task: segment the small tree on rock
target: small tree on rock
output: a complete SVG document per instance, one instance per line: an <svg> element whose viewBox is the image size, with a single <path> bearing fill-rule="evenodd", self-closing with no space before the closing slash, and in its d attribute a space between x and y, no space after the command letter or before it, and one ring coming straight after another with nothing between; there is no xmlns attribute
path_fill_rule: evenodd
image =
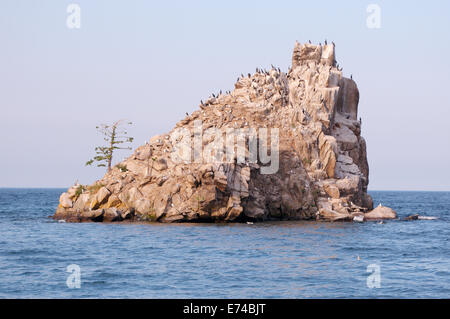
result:
<svg viewBox="0 0 450 319"><path fill-rule="evenodd" d="M131 150L131 147L120 146L124 144L133 142L133 137L127 136L127 131L121 126L126 125L131 125L133 122L126 122L125 124L123 120L119 120L112 124L113 125L101 124L100 126L96 126L96 129L105 136L104 139L108 144L105 146L99 146L95 148L96 153L97 155L92 159L86 162L86 165L91 165L95 162L98 162L97 167L107 167L107 171L110 172L111 170L113 154L115 150L120 149L126 149Z"/></svg>

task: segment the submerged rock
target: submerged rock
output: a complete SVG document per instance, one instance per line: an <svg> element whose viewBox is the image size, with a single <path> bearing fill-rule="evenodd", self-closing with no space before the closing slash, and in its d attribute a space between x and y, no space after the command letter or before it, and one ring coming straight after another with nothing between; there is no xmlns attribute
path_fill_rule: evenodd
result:
<svg viewBox="0 0 450 319"><path fill-rule="evenodd" d="M355 81L345 78L335 64L335 45L296 44L292 58L292 68L286 73L276 68L264 70L238 78L232 92L215 94L200 104L199 109L178 122L170 133L152 137L148 143L137 148L134 153L93 185L86 187L76 184L61 196L59 206L53 218L71 221L118 221L126 219L166 222L209 221L252 221L294 219L318 219L328 221L351 221L365 213L364 218L391 218L395 212L386 208L372 210L372 198L367 193L369 170L366 155L366 143L361 134L361 122L357 120L359 92Z"/></svg>
<svg viewBox="0 0 450 319"><path fill-rule="evenodd" d="M439 219L438 217L430 216L418 216L418 219L421 220L435 220Z"/></svg>
<svg viewBox="0 0 450 319"><path fill-rule="evenodd" d="M418 220L419 218L419 214L414 214L409 216L405 218L403 219L405 220Z"/></svg>
<svg viewBox="0 0 450 319"><path fill-rule="evenodd" d="M438 217L430 216L422 216L418 214L415 214L408 216L402 220L434 220L438 219Z"/></svg>

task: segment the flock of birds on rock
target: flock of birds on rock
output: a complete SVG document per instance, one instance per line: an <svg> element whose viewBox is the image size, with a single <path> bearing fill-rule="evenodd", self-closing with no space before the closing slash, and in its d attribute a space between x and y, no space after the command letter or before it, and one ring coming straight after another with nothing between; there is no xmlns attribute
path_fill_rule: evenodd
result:
<svg viewBox="0 0 450 319"><path fill-rule="evenodd" d="M327 39L325 39L324 44L327 45L328 45ZM308 43L311 44L312 44L311 40L308 40ZM335 44L332 40L332 45L335 46ZM319 45L321 46L322 44L320 41Z"/></svg>
<svg viewBox="0 0 450 319"><path fill-rule="evenodd" d="M259 74L270 75L269 71L265 69L256 68L256 73ZM336 60L334 60L334 64L336 65L337 70L342 72L343 68L338 64ZM210 95L214 98L218 98L221 94L222 96L222 91L221 89L217 95L213 93ZM272 70L275 70L281 73L281 69L278 67L273 66L275 65L271 65ZM237 82L241 79L245 77L241 72L241 76L237 78ZM201 106L205 106L208 105L204 103L201 99L200 102ZM288 74L292 71L291 67L288 67ZM251 78L251 74L249 72L246 77ZM231 94L231 91L226 91L225 94ZM327 45L328 45L326 38L324 42L326 46ZM307 40L309 44L312 44L311 40ZM350 79L354 79L351 73L350 78ZM335 44L332 40L332 45L335 46ZM322 44L320 41L319 45L321 46ZM188 113L185 114L188 115Z"/></svg>
<svg viewBox="0 0 450 319"><path fill-rule="evenodd" d="M256 73L259 74L270 75L270 72L265 69L262 69L256 68ZM272 69L273 69L281 73L281 69L278 67L274 67L276 66L271 65ZM236 81L237 82L241 79L245 77L241 72L240 78L239 76ZM249 72L247 75L248 78L251 78L251 74Z"/></svg>

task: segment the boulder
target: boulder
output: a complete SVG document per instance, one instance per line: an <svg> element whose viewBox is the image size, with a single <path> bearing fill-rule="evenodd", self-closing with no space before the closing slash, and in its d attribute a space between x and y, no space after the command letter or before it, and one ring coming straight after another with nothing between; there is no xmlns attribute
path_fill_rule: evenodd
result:
<svg viewBox="0 0 450 319"><path fill-rule="evenodd" d="M122 216L120 211L113 207L111 208L104 209L103 220L103 221L108 222L122 221Z"/></svg>
<svg viewBox="0 0 450 319"><path fill-rule="evenodd" d="M364 216L366 220L372 220L391 219L396 219L397 217L397 213L392 209L388 207L382 206L381 204L373 210L365 214Z"/></svg>
<svg viewBox="0 0 450 319"><path fill-rule="evenodd" d="M116 194L112 194L108 199L106 206L106 208L116 207L116 208L120 206L122 203Z"/></svg>
<svg viewBox="0 0 450 319"><path fill-rule="evenodd" d="M330 221L348 221L352 220L352 216L349 214L340 213L336 211L324 208L319 211L319 220Z"/></svg>
<svg viewBox="0 0 450 319"><path fill-rule="evenodd" d="M86 210L82 212L81 211L80 217L81 221L88 221L99 222L103 221L104 213L105 212L103 209L100 209L96 210Z"/></svg>
<svg viewBox="0 0 450 319"><path fill-rule="evenodd" d="M59 200L61 207L66 208L72 208L73 204L72 200L71 199L69 194L68 193L64 193L60 196Z"/></svg>
<svg viewBox="0 0 450 319"><path fill-rule="evenodd" d="M101 205L106 203L111 193L106 187L101 187L95 195L90 205L91 210L93 210L98 209Z"/></svg>
<svg viewBox="0 0 450 319"><path fill-rule="evenodd" d="M120 212L121 216L122 221L123 220L132 219L134 216L134 210L126 210L128 211Z"/></svg>

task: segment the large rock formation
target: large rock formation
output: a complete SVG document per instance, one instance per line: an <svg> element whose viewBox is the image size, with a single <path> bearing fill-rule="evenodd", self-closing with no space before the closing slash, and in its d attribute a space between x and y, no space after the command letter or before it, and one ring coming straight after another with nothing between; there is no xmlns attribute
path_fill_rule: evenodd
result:
<svg viewBox="0 0 450 319"><path fill-rule="evenodd" d="M149 142L136 149L133 155L115 167L92 186L75 185L62 195L54 218L72 221L117 221L127 219L167 222L208 221L231 221L289 219L351 220L373 208L372 199L367 193L369 170L366 155L366 144L361 134L361 122L357 120L359 93L355 81L345 78L336 66L334 45L295 44L291 68L287 74L273 67L268 71L257 69L256 74L238 77L234 91L212 96L201 104L199 109L179 122L171 132L151 138Z"/></svg>

